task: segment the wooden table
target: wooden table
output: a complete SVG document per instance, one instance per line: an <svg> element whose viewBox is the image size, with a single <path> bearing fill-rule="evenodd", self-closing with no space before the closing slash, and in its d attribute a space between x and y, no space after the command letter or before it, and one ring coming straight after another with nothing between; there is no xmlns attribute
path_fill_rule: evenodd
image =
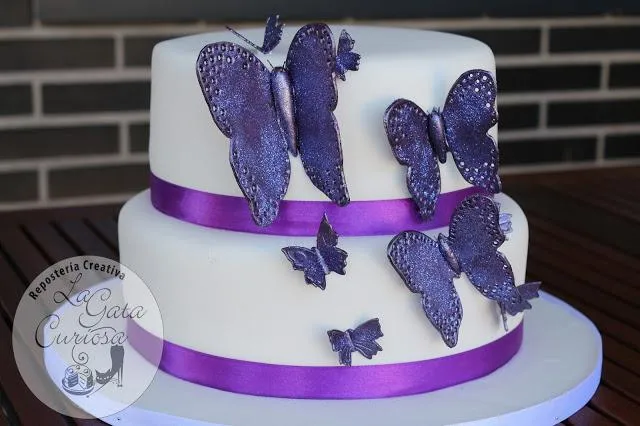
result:
<svg viewBox="0 0 640 426"><path fill-rule="evenodd" d="M604 345L604 359L601 385L589 404L562 424L587 425L640 424L640 167L522 176L506 176L505 191L519 202L528 216L530 228L529 279L543 281L545 290L563 299L587 315L596 325L602 334ZM114 258L118 257L117 222L118 205L5 213L0 214L0 371L0 424L49 425L104 424L97 420L79 420L66 418L52 411L35 398L19 376L10 345L12 318L25 287L46 267L64 258L84 254L91 254Z"/></svg>

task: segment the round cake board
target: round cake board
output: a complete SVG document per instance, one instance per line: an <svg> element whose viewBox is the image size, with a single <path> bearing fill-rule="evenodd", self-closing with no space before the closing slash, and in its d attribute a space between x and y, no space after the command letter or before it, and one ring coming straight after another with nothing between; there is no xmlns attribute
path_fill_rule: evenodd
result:
<svg viewBox="0 0 640 426"><path fill-rule="evenodd" d="M103 420L112 425L176 425L293 426L310 423L315 426L392 425L405 426L451 424L478 425L552 425L569 417L587 403L596 391L601 375L602 353L601 338L595 326L583 315L562 301L546 293L541 293L541 297L533 301L533 309L526 312L523 343L521 349L511 361L490 375L477 380L426 394L394 398L367 400L300 400L257 397L230 393L186 382L159 371L148 389L135 404L122 411ZM146 362L140 356L132 362ZM124 368L137 368L134 364Z"/></svg>

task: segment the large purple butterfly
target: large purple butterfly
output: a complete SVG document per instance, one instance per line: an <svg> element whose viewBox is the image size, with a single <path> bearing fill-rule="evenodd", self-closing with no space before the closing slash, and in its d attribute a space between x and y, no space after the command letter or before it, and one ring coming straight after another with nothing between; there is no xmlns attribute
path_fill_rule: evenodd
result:
<svg viewBox="0 0 640 426"><path fill-rule="evenodd" d="M455 164L465 180L492 193L500 192L501 184L498 174L498 152L494 141L486 132L497 123L498 116L494 106L496 98L496 84L490 73L483 70L471 70L462 74L451 88L442 111L435 109L429 115L411 101L404 99L395 100L385 111L384 123L388 139L397 160L402 164L407 166L407 186L412 197L417 204L420 215L425 219L429 219L433 214L440 191L440 175L437 162L445 163L447 150L451 151Z"/></svg>
<svg viewBox="0 0 640 426"><path fill-rule="evenodd" d="M343 171L343 160L338 126L333 112L337 104L336 76L343 78L345 69L357 70L359 55L350 51L354 41L343 30L336 54L330 29L326 24L309 24L299 29L291 43L285 65L269 71L256 56L245 48L230 42L220 42L209 44L202 49L197 60L197 73L202 91L216 125L230 140L230 162L237 181L248 202L255 224L268 227L278 215L279 205L288 187L290 175L289 151L295 156L299 152L305 170L312 183L338 205L343 206L350 202ZM265 37L265 44L271 50L278 41L270 41ZM279 37L277 24L271 31Z"/></svg>
<svg viewBox="0 0 640 426"><path fill-rule="evenodd" d="M540 283L529 283L516 287L512 269L506 257L496 249L506 240L500 226L499 209L490 198L480 195L474 195L463 200L454 211L450 225L448 238L440 233L437 242L418 231L404 231L393 238L388 247L387 254L394 267L412 292L421 294L423 310L432 324L440 333L446 345L452 347L456 345L463 312L462 306L453 282L453 278L458 278L464 271L472 284L486 297L497 302L506 328L506 314L514 315L532 307L527 300L537 296Z"/></svg>
<svg viewBox="0 0 640 426"><path fill-rule="evenodd" d="M316 247L311 248L292 246L282 248L282 251L290 262L295 270L300 270L304 272L305 282L323 290L326 288L326 275L333 271L341 275L345 275L347 252L337 247L338 240L338 236L328 221L327 217L325 214L318 229Z"/></svg>
<svg viewBox="0 0 640 426"><path fill-rule="evenodd" d="M349 329L345 331L335 330L331 330L327 332L333 351L338 353L340 365L351 366L352 361L351 356L352 352L358 352L366 358L370 359L380 351L382 351L382 347L375 340L383 336L378 318L376 318L365 322L354 329Z"/></svg>

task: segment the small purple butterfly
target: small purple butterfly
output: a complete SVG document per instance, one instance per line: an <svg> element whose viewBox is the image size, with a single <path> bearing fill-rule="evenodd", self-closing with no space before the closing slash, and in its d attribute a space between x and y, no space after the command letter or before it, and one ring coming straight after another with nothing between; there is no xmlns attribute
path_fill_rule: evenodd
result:
<svg viewBox="0 0 640 426"><path fill-rule="evenodd" d="M226 25L226 28L245 42L257 50L264 54L268 54L280 43L282 36L284 24L280 22L279 15L273 15L268 17L265 28L265 33L262 46L258 46L232 28Z"/></svg>
<svg viewBox="0 0 640 426"><path fill-rule="evenodd" d="M514 315L532 307L528 300L537 296L540 283L529 283L516 287L512 268L504 255L496 249L504 242L505 237L500 227L498 206L489 198L479 194L467 198L458 205L452 216L448 238L441 233L436 241L417 231L404 231L393 238L388 247L387 254L392 264L411 292L422 294L422 307L428 319L439 332L447 346L454 347L457 342L463 311L459 297L453 283L453 278L458 278L463 271L475 287L486 297L498 303L506 331L506 314Z"/></svg>
<svg viewBox="0 0 640 426"><path fill-rule="evenodd" d="M294 269L304 271L305 282L323 290L326 288L326 281L325 276L333 271L341 275L345 275L347 252L337 247L338 240L338 236L328 221L327 217L325 214L317 232L317 246L312 248L293 246L282 248L282 251L291 263Z"/></svg>
<svg viewBox="0 0 640 426"><path fill-rule="evenodd" d="M230 162L236 179L249 204L254 222L260 226L269 226L278 215L280 201L284 198L289 184L290 172L289 151L295 157L299 151L305 172L315 186L337 205L344 206L350 201L343 170L343 161L340 137L334 111L338 101L335 77L343 78L346 70L358 70L358 54L351 52L353 41L344 31L335 52L331 30L326 24L307 24L296 33L290 46L285 64L270 70L249 50L230 42L217 42L205 46L199 54L196 69L202 91L214 121L222 133L230 139ZM278 44L281 31L277 19L269 19L264 44L258 50L269 51Z"/></svg>
<svg viewBox="0 0 640 426"><path fill-rule="evenodd" d="M389 142L399 163L407 166L407 186L412 197L417 204L420 215L425 219L429 219L433 214L440 191L440 175L437 162L445 163L447 150L451 151L455 164L465 180L492 193L500 192L501 184L498 174L498 151L494 141L486 132L497 123L498 117L495 107L496 93L496 84L490 72L482 70L470 70L462 74L451 88L442 111L435 109L428 115L418 105L406 99L398 99L387 108L384 118L384 124Z"/></svg>
<svg viewBox="0 0 640 426"><path fill-rule="evenodd" d="M338 353L339 357L339 364L346 366L351 366L352 361L351 356L352 352L358 352L367 359L370 359L380 351L382 351L382 347L375 340L383 336L378 318L376 318L367 321L353 329L348 329L347 331L331 330L327 332L333 351Z"/></svg>

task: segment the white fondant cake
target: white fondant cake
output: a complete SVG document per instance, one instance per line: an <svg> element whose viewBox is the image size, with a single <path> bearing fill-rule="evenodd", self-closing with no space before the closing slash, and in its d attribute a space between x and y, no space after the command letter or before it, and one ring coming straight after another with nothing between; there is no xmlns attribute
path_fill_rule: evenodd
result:
<svg viewBox="0 0 640 426"><path fill-rule="evenodd" d="M222 357L271 364L303 366L338 366L337 357L327 338L327 329L347 329L374 317L380 318L384 335L378 342L385 349L371 359L353 355L353 365L376 365L435 359L481 347L505 335L497 304L481 295L470 283L464 274L454 282L465 310L456 347L448 348L421 308L419 295L409 292L387 258L386 248L393 235L340 237L339 247L348 252L346 275L328 274L326 291L305 284L303 273L294 270L280 248L287 246L315 246L315 237L264 235L227 231L199 226L163 214L153 207L147 190L126 203L119 216L120 261L137 273L153 292L162 313L165 340L193 350ZM427 111L442 106L453 82L468 69L485 69L495 74L494 56L488 46L469 38L436 32L352 26L346 28L356 42L354 50L362 55L360 71L348 73L346 82L338 82L339 101L335 112L340 128L346 180L352 201L410 198L405 182L406 170L393 156L383 125L384 110L397 98L407 97ZM241 42L229 31L174 39L158 44L153 52L150 145L150 170L161 179L179 186L215 194L242 196L229 163L229 140L217 129L203 97L195 72L197 55L204 45L217 41ZM524 283L529 232L525 216L516 203L504 194L496 195L500 210L512 214L513 231L500 249L512 265L516 284ZM298 158L291 158L291 179L285 200L326 200L325 196L310 183ZM444 193L472 186L459 175L450 154L446 163L439 165ZM286 27L282 43L267 57L274 66L282 64L296 28ZM251 40L262 40L263 29L243 32ZM523 318L521 314L508 317L509 330L513 330ZM447 232L447 227L425 232L432 237ZM497 127L488 132L497 140ZM334 27L334 40L342 28Z"/></svg>

